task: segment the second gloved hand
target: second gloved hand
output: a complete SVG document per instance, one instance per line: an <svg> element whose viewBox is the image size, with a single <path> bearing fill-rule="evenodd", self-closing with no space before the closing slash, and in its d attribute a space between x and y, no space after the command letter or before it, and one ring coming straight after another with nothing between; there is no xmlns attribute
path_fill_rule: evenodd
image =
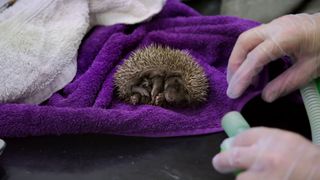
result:
<svg viewBox="0 0 320 180"><path fill-rule="evenodd" d="M280 96L285 95L303 86L320 75L320 15L299 14L297 15L287 15L274 20L268 24L265 24L249 30L240 35L236 43L228 63L228 69L227 76L229 84L227 93L230 98L239 98L266 64L283 56L288 55L293 59L293 66L269 83L264 89L262 93L263 99L270 103Z"/></svg>
<svg viewBox="0 0 320 180"><path fill-rule="evenodd" d="M320 149L301 136L293 133L277 129L263 128L252 128L238 135L231 144L231 148L230 149L215 156L213 160L213 164L216 170L223 173L234 171L238 169L244 169L246 170L237 176L237 180L259 180L263 179L282 180L298 180L302 179L309 180L313 180L320 179Z"/></svg>

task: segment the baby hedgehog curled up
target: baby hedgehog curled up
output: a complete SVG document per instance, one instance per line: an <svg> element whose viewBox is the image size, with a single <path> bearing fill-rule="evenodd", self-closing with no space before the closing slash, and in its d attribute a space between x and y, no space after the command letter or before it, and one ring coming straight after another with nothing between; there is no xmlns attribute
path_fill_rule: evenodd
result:
<svg viewBox="0 0 320 180"><path fill-rule="evenodd" d="M149 104L161 106L185 106L197 104L206 101L209 85L204 71L188 52L152 44L152 45L139 49L136 51L120 65L114 76L114 80L119 98L131 104Z"/></svg>

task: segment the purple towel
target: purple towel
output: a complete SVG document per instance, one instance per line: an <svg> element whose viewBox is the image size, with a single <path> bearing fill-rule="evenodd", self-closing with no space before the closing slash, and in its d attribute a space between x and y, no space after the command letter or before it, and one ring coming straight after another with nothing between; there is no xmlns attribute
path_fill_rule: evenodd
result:
<svg viewBox="0 0 320 180"><path fill-rule="evenodd" d="M108 27L96 27L90 31L83 41L78 54L78 69L77 74L73 81L62 90L55 94L46 102L39 106L35 105L15 104L0 104L0 137L19 137L32 136L89 133L98 133L135 136L162 137L167 136L181 136L211 133L221 131L220 120L225 113L232 110L240 110L252 98L261 92L261 88L268 80L266 70L262 75L259 83L251 87L242 98L235 100L229 99L226 95L227 84L226 79L226 67L229 56L237 38L241 32L258 25L258 23L234 17L216 16L202 16L177 0L169 0L161 13L148 22L134 26L116 25ZM134 106L123 103L116 98L113 83L113 75L118 65L136 49L152 43L164 45L188 51L203 67L209 79L210 89L208 102L199 107L191 109L166 109L159 107L147 105Z"/></svg>

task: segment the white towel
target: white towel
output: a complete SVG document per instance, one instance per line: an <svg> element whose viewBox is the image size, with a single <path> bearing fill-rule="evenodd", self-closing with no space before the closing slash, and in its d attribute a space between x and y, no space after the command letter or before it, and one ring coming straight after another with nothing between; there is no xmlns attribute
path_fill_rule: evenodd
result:
<svg viewBox="0 0 320 180"><path fill-rule="evenodd" d="M92 24L95 25L99 24L100 25L111 25L119 23L128 24L133 24L141 22L147 20L153 16L161 11L166 1L167 0L89 0L89 8L90 8Z"/></svg>
<svg viewBox="0 0 320 180"><path fill-rule="evenodd" d="M76 66L77 51L82 40L89 27L89 19L95 19L96 22L90 24L98 24L109 25L117 23L121 23L132 24L146 20L161 10L164 4L165 0L66 0L18 0L13 6L0 13L0 103L11 102L39 104L47 99L55 92L61 89L73 79L76 73L77 65Z"/></svg>
<svg viewBox="0 0 320 180"><path fill-rule="evenodd" d="M87 0L69 0L65 1L61 0L19 0L11 7L0 14L0 102L10 102L41 103L72 80L76 72L76 60L77 50L81 41L89 25L88 4Z"/></svg>

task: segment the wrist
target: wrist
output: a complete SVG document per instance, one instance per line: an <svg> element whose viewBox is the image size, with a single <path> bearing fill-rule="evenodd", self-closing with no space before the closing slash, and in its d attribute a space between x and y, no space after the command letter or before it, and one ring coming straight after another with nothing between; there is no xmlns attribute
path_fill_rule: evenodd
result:
<svg viewBox="0 0 320 180"><path fill-rule="evenodd" d="M310 180L316 179L320 179L320 146L314 145L314 152L309 154L312 156L310 156L308 165L309 169L309 172L307 172L307 176L305 177L309 177L306 179L312 179Z"/></svg>
<svg viewBox="0 0 320 180"><path fill-rule="evenodd" d="M295 158L297 158L287 167L289 168L287 172L289 172L288 177L288 179L298 180L303 179L316 180L320 179L320 147L310 143L309 141L308 144L306 144L302 143L303 150L295 154Z"/></svg>

